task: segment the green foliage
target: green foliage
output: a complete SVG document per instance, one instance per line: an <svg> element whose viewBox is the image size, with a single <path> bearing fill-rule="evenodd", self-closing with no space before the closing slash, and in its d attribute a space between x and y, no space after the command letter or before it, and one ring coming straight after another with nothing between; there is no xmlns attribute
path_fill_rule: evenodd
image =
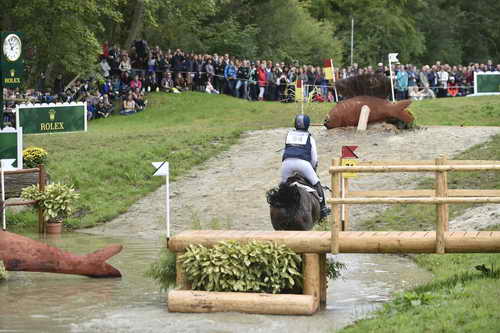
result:
<svg viewBox="0 0 500 333"><path fill-rule="evenodd" d="M38 205L42 207L49 220L56 221L70 216L73 212L77 200L79 196L72 187L64 184L54 183L56 184L50 184L45 187L44 191L39 191L38 185L32 185L22 190L21 197L28 200L39 200Z"/></svg>
<svg viewBox="0 0 500 333"><path fill-rule="evenodd" d="M207 248L201 245L191 245L180 258L188 280L192 283L192 290L221 291L244 292L256 292L279 293L285 290L289 290L302 287L302 279L301 268L302 258L284 245L279 245L269 242L259 242L255 241L245 244L230 241L228 242L221 242L212 248Z"/></svg>
<svg viewBox="0 0 500 333"><path fill-rule="evenodd" d="M36 147L28 147L23 150L23 167L26 168L34 168L44 164L47 162L48 155L47 151L42 148Z"/></svg>
<svg viewBox="0 0 500 333"><path fill-rule="evenodd" d="M26 2L7 0L8 3L2 3L3 20L0 21L2 30L16 30L24 32L23 43L27 56L26 63L33 73L54 70L58 72L81 73L92 73L96 69L97 61L97 56L100 52L100 42L109 37L104 30L103 22L121 23L122 14L115 9L122 0L104 0L100 1L88 0L79 1L77 5L64 0L37 0Z"/></svg>
<svg viewBox="0 0 500 333"><path fill-rule="evenodd" d="M160 257L158 261L152 263L145 275L150 278L156 281L160 286L161 290L166 290L175 287L176 283L176 253L170 252L167 248L163 248L160 253Z"/></svg>
<svg viewBox="0 0 500 333"><path fill-rule="evenodd" d="M8 274L3 263L4 262L0 260L0 282L2 282L2 281L7 279L8 278Z"/></svg>
<svg viewBox="0 0 500 333"><path fill-rule="evenodd" d="M327 261L326 270L326 274L327 280L334 280L341 276L341 271L346 269L347 266L344 263L335 261Z"/></svg>

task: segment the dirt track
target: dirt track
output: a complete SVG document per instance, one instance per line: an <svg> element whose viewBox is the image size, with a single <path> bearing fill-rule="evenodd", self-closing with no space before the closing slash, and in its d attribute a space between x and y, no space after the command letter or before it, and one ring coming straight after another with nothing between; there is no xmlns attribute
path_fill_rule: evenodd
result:
<svg viewBox="0 0 500 333"><path fill-rule="evenodd" d="M229 150L208 161L171 185L171 217L173 233L191 228L198 223L205 228L221 227L245 230L271 230L268 206L265 199L265 192L279 181L279 174L281 159L281 150L288 128L263 131L251 131L242 136L239 144L235 145ZM333 157L338 156L342 145L359 145L357 152L362 160L399 160L432 159L441 154L446 154L450 157L474 145L485 141L492 135L500 133L500 127L431 127L415 131L408 131L397 134L375 130L370 130L364 133L357 133L352 129L342 129L328 130L316 127L312 129L312 134L316 137L320 162L319 173L324 184L329 184L328 167ZM85 232L113 236L136 236L151 239L156 238L165 233L165 187L161 188L131 206L128 212L101 226L84 230ZM376 189L394 189L404 184L407 189L416 181L415 174L376 174L359 178L352 182L351 188ZM384 208L379 206L358 206L351 210L351 221L354 229L357 220Z"/></svg>

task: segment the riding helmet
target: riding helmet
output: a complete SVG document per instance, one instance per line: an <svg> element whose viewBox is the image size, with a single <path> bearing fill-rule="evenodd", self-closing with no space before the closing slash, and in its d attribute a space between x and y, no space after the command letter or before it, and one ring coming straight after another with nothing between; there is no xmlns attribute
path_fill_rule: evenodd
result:
<svg viewBox="0 0 500 333"><path fill-rule="evenodd" d="M308 115L306 115L300 114L302 115L297 115L295 118L295 129L307 131L309 127L310 123L310 119Z"/></svg>

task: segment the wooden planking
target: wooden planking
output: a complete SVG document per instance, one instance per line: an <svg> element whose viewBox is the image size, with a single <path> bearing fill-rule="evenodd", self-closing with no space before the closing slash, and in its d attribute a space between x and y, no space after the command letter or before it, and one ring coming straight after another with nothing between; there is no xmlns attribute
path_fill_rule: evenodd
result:
<svg viewBox="0 0 500 333"><path fill-rule="evenodd" d="M433 253L436 249L436 232L432 231L420 231L416 232L340 232L340 253ZM446 253L477 253L500 252L500 231L471 232L444 232L445 248Z"/></svg>
<svg viewBox="0 0 500 333"><path fill-rule="evenodd" d="M403 172L425 172L448 171L450 172L455 171L500 171L500 164L490 164L488 165L483 165L410 165L397 166L395 165L379 166L332 166L329 170L330 173L337 172L348 172L371 173Z"/></svg>
<svg viewBox="0 0 500 333"><path fill-rule="evenodd" d="M384 161L358 161L357 164L359 166L389 166L387 165L396 166L400 166L423 165L432 165L436 162L433 160L388 160ZM448 160L446 165L485 165L500 164L500 161L490 160Z"/></svg>
<svg viewBox="0 0 500 333"><path fill-rule="evenodd" d="M184 251L186 247L192 244L199 244L210 247L221 241L235 240L242 242L248 242L254 240L275 242L280 244L284 244L288 246L298 253L329 253L331 245L330 240L332 235L328 232L316 231L270 231L266 232L258 231L241 231L233 230L227 231L199 230L182 232L171 238L168 243L169 249L174 252Z"/></svg>
<svg viewBox="0 0 500 333"><path fill-rule="evenodd" d="M435 194L435 190L375 190L371 191L350 191L346 192L346 197L364 197L368 198L379 197L433 197ZM462 189L448 189L448 197L500 197L500 190Z"/></svg>
<svg viewBox="0 0 500 333"><path fill-rule="evenodd" d="M235 292L215 292L184 290L171 290L168 294L168 298L167 302L169 311L174 312L202 313L223 312L240 312L258 314L299 315L312 315L318 310L318 301L314 296L306 295L282 294L249 293Z"/></svg>
<svg viewBox="0 0 500 333"><path fill-rule="evenodd" d="M329 253L331 248L330 239L330 233L310 231L272 231L268 232L236 231L217 232L218 237L214 237L211 231L185 231L171 238L168 244L171 251L178 252L182 251L191 244L202 244L206 246L212 246L222 240L234 240L244 242L255 240L273 241L288 246L298 253ZM384 232L349 231L339 233L339 252L344 253L434 253L436 248L436 233L432 231L402 231ZM500 252L500 231L470 232L454 231L444 233L445 245L445 251L449 253Z"/></svg>

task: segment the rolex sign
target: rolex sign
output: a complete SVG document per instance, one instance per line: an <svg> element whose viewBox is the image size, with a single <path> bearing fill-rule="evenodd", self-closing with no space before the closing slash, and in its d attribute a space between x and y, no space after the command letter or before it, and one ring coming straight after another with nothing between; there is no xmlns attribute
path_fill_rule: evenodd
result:
<svg viewBox="0 0 500 333"><path fill-rule="evenodd" d="M18 126L23 127L24 134L34 134L55 133L87 131L86 103L60 103L58 104L48 104L20 105L16 111L16 119Z"/></svg>

